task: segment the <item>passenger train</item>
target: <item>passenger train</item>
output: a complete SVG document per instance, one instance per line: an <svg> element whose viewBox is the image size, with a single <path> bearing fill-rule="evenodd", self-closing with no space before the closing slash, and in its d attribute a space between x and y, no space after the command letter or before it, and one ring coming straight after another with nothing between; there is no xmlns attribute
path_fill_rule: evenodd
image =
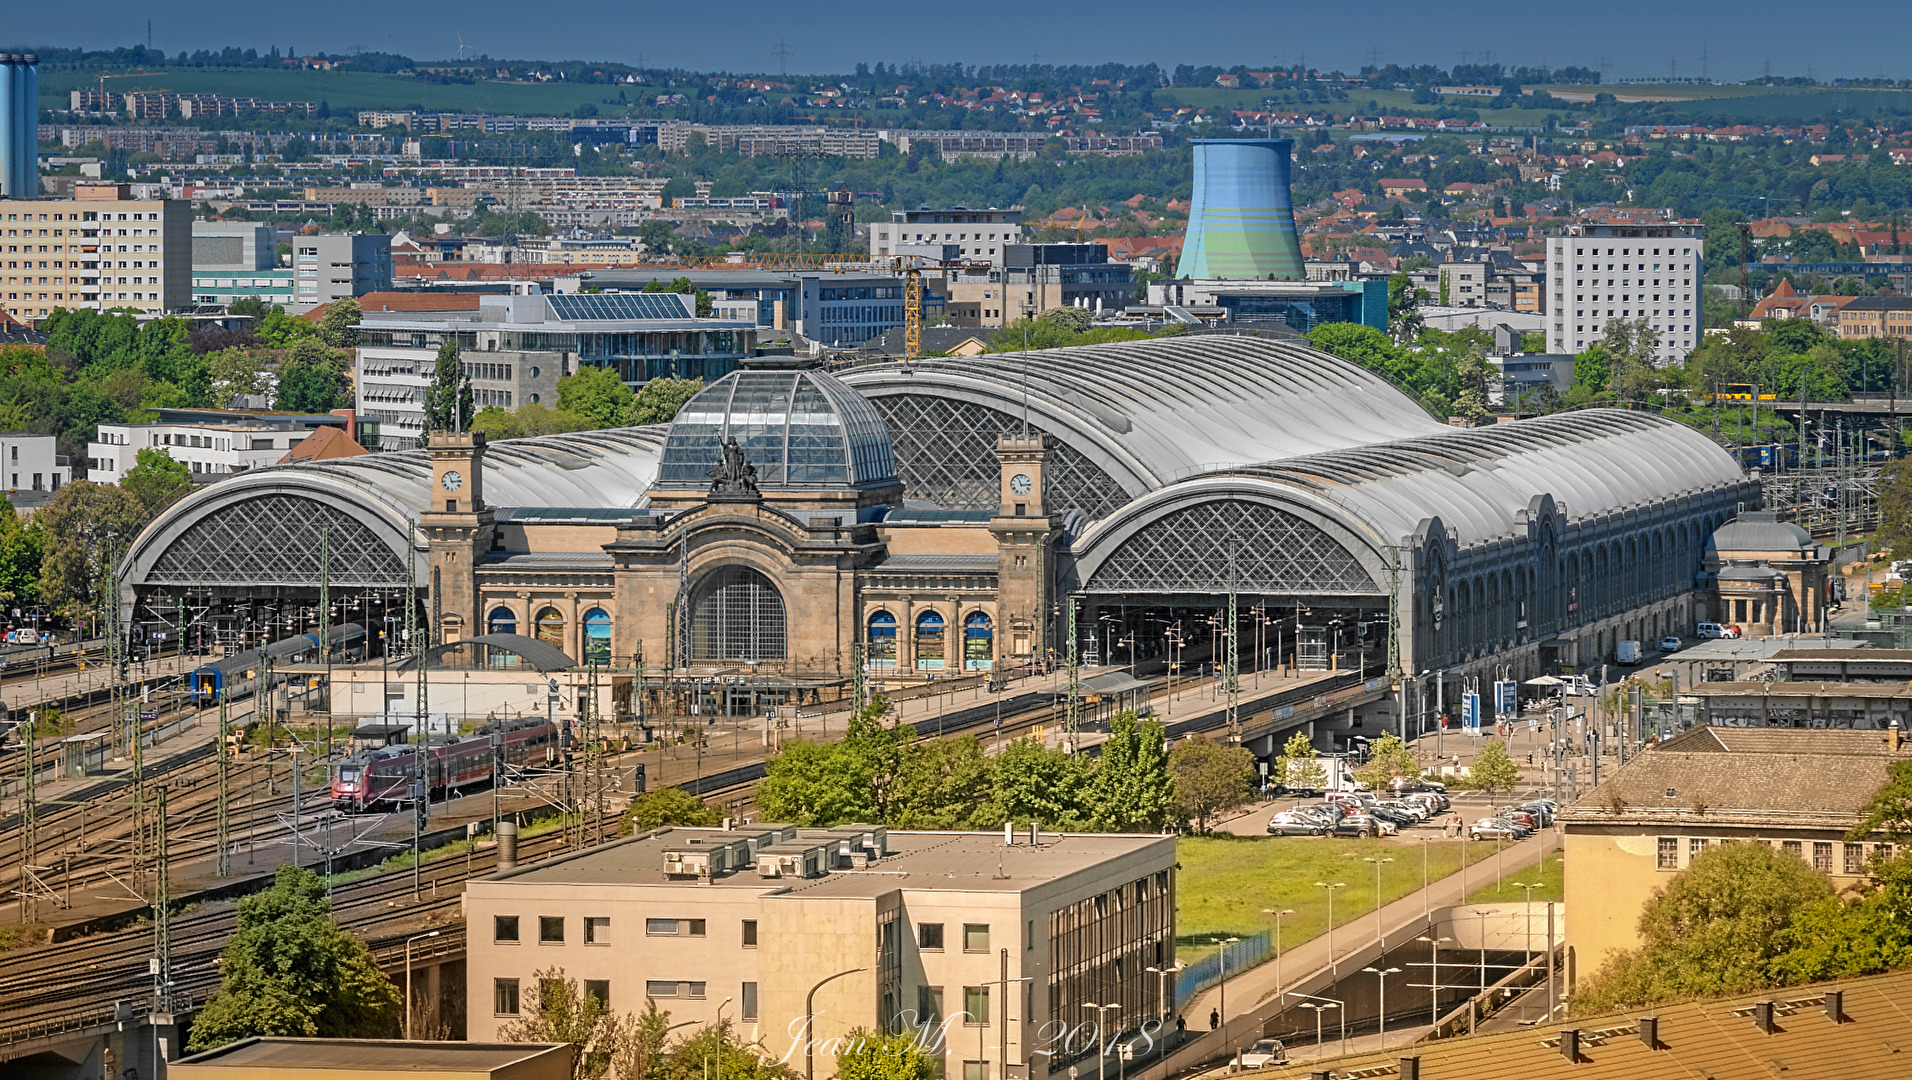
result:
<svg viewBox="0 0 1912 1080"><path fill-rule="evenodd" d="M421 756L424 760L429 797L446 795L492 778L492 734L501 734L506 765L551 761L557 752L557 727L547 719L528 718L488 725L469 735L429 735L422 750L414 745L385 746L356 754L337 765L330 786L330 797L336 809L353 812L392 807L412 801L413 778Z"/></svg>

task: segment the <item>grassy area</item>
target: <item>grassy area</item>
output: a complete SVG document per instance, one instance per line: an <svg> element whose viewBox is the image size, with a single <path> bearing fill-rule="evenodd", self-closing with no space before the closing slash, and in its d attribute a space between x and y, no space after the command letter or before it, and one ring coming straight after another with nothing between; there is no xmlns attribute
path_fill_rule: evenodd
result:
<svg viewBox="0 0 1912 1080"><path fill-rule="evenodd" d="M14 923L0 926L0 953L32 944L43 942L48 928L44 924L34 923Z"/></svg>
<svg viewBox="0 0 1912 1080"><path fill-rule="evenodd" d="M1524 902L1528 897L1528 890L1516 887L1515 882L1540 883L1542 887L1532 890L1532 900L1537 903L1564 900L1563 853L1556 852L1547 856L1539 867L1531 867L1497 884L1475 890L1466 897L1466 903L1503 903Z"/></svg>
<svg viewBox="0 0 1912 1080"><path fill-rule="evenodd" d="M1381 892L1390 903L1423 887L1423 847L1373 839L1185 837L1179 843L1179 954L1188 961L1207 954L1212 941L1227 936L1244 936L1270 929L1273 922L1263 909L1294 910L1282 923L1283 949L1324 933L1329 925L1326 892L1315 882L1346 883L1335 891L1333 906L1336 926L1372 915L1375 905L1375 868L1365 858L1392 858L1382 865ZM1460 870L1463 842L1445 839L1426 844L1426 881L1436 881ZM1470 867L1491 860L1496 848L1489 843L1466 843Z"/></svg>

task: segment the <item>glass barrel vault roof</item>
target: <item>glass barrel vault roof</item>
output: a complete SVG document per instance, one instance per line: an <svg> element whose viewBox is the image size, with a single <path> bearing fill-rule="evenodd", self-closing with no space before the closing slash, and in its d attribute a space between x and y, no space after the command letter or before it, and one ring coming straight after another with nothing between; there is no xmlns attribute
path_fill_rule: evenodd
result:
<svg viewBox="0 0 1912 1080"><path fill-rule="evenodd" d="M666 441L658 481L661 486L678 487L704 485L721 460L723 441L733 436L757 471L757 483L763 487L851 486L892 479L895 469L888 428L870 403L829 374L814 370L770 371L743 370L727 376L697 394L679 411Z"/></svg>

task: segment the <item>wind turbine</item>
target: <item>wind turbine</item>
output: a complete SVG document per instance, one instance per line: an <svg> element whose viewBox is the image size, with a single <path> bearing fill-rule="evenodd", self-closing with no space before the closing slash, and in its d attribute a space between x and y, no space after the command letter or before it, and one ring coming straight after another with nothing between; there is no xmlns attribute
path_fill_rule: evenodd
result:
<svg viewBox="0 0 1912 1080"><path fill-rule="evenodd" d="M457 35L458 41L458 57L461 61L465 58L467 51L473 51L473 48L465 44L462 37L462 32Z"/></svg>

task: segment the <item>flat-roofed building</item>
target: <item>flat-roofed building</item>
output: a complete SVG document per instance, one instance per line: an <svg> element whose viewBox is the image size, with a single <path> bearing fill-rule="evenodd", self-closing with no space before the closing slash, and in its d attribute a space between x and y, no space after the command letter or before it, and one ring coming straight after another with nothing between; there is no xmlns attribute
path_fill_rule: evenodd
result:
<svg viewBox="0 0 1912 1080"><path fill-rule="evenodd" d="M119 309L155 315L185 307L191 302L191 204L182 200L132 198L131 185L114 183L76 183L73 199L0 200L0 308L21 321L36 322L60 308Z"/></svg>
<svg viewBox="0 0 1912 1080"><path fill-rule="evenodd" d="M570 1044L445 1042L264 1036L249 1038L168 1063L164 1075L171 1080L371 1080L382 1077L440 1080L571 1080L574 1049Z"/></svg>
<svg viewBox="0 0 1912 1080"><path fill-rule="evenodd" d="M617 1011L642 1011L647 997L672 1014L673 1023L730 1017L746 1042L760 1040L771 1056L803 1069L803 1017L814 1017L813 1039L830 1039L856 1029L928 1023L945 1037L933 1041L947 1076L985 1080L1066 1072L1078 1049L1047 1042L1052 1033L1096 1020L1088 1002L1120 1004L1109 1023L1125 1030L1166 1015L1161 979L1147 969L1173 964L1175 844L1173 837L1101 834L1019 835L1009 844L1002 833L902 832L870 827L822 829L757 824L740 830L669 828L474 881L466 893L469 1032L483 1040L533 1006L537 971L557 967ZM819 1051L818 1075L830 1076L835 1064Z"/></svg>
<svg viewBox="0 0 1912 1080"><path fill-rule="evenodd" d="M875 222L870 225L870 253L879 258L901 253L896 250L898 245L949 244L959 247L959 259L986 261L994 266L1002 267L1007 246L1022 242L1022 211L1011 209L954 207L950 208L893 211L891 222Z"/></svg>

